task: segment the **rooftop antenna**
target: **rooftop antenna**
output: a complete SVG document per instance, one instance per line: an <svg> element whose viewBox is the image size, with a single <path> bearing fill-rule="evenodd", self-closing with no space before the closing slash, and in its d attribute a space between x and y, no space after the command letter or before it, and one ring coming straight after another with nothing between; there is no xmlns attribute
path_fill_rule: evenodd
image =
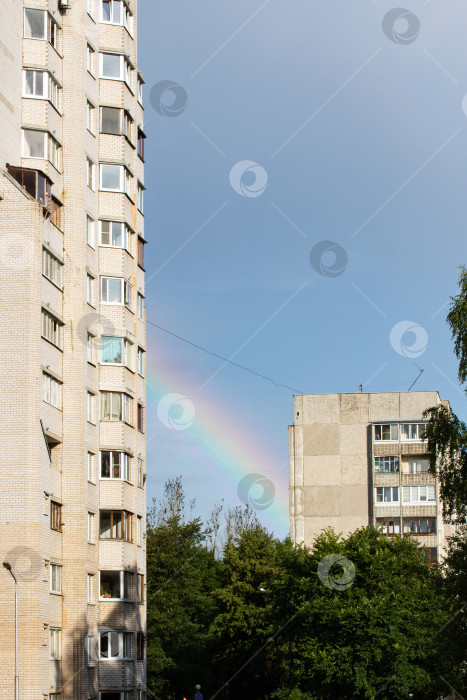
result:
<svg viewBox="0 0 467 700"><path fill-rule="evenodd" d="M411 385L408 390L410 392L413 387L424 372L424 369L420 368L414 363L413 363L418 370L419 368L419 374Z"/></svg>
<svg viewBox="0 0 467 700"><path fill-rule="evenodd" d="M358 388L359 388L360 393L364 392L363 391L363 386L361 383Z"/></svg>

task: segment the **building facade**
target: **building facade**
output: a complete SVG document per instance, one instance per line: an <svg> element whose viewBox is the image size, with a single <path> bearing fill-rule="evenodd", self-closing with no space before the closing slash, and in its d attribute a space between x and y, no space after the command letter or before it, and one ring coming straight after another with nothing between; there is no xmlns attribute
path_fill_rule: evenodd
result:
<svg viewBox="0 0 467 700"><path fill-rule="evenodd" d="M142 93L143 77L137 66L137 0L0 0L4 28L0 38L0 125L0 250L2 333L0 357L3 415L0 467L0 539L4 568L0 568L0 697L14 698L16 658L21 700L57 699L141 700L145 686L145 492L146 468L144 254L144 143ZM15 651L15 577L18 585L18 655Z"/></svg>
<svg viewBox="0 0 467 700"><path fill-rule="evenodd" d="M450 404L440 399L438 392L402 392L398 393L301 395L294 397L294 424L289 429L290 477L290 527L292 539L310 546L324 528L331 527L345 535L363 526L378 526L383 535L389 536L408 532L425 547L427 559L438 560L442 554L451 527L444 523L436 480L429 471L429 457L425 440L423 412L430 407Z"/></svg>

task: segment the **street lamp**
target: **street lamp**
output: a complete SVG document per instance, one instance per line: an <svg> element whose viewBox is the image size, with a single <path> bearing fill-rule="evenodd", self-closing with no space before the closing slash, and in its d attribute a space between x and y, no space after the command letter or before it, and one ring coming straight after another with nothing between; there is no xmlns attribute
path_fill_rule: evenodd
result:
<svg viewBox="0 0 467 700"><path fill-rule="evenodd" d="M19 687L18 664L18 599L17 580L12 570L11 565L8 561L3 561L3 566L11 575L15 583L15 700L19 700Z"/></svg>

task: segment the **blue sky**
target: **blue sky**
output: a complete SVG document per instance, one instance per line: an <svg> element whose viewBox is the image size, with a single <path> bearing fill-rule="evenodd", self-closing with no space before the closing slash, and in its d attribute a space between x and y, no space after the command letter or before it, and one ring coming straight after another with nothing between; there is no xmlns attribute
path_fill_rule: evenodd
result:
<svg viewBox="0 0 467 700"><path fill-rule="evenodd" d="M148 137L146 154L147 320L290 388L281 387L222 361L157 328L148 326L149 387L148 426L148 495L159 497L165 480L182 473L188 497L197 499L197 512L204 518L217 500L232 506L241 504L238 482L251 472L267 477L266 499L259 484L252 496L265 506L257 512L262 522L281 536L287 533L288 444L287 427L292 421L292 393L356 392L361 382L368 391L406 391L423 368L417 390L437 390L465 420L465 399L456 379L457 367L445 318L450 296L457 292L457 266L466 262L467 120L462 104L467 92L467 8L460 0L407 2L395 22L392 2L369 0L323 3L306 0L251 0L221 1L139 0L139 64L145 75L145 124ZM412 321L415 328L404 333L403 321ZM171 92L164 80L179 86Z"/></svg>

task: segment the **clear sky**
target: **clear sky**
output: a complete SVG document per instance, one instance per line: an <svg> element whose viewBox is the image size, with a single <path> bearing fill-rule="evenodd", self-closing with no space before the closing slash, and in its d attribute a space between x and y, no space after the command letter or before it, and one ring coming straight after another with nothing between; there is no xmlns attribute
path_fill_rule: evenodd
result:
<svg viewBox="0 0 467 700"><path fill-rule="evenodd" d="M145 75L146 176L147 319L172 333L253 370L254 374L229 364L156 327L148 325L148 496L160 496L165 480L182 473L188 497L197 499L197 513L204 518L221 498L230 507L254 500L261 521L280 536L288 532L288 426L293 420L292 393L355 392L362 383L365 391L405 391L424 369L414 389L438 391L465 420L465 398L456 379L457 367L445 318L450 296L457 292L458 265L466 262L467 168L467 86L467 6L460 0L408 0L400 11L384 0L336 0L326 3L307 0L139 0L139 64Z"/></svg>

